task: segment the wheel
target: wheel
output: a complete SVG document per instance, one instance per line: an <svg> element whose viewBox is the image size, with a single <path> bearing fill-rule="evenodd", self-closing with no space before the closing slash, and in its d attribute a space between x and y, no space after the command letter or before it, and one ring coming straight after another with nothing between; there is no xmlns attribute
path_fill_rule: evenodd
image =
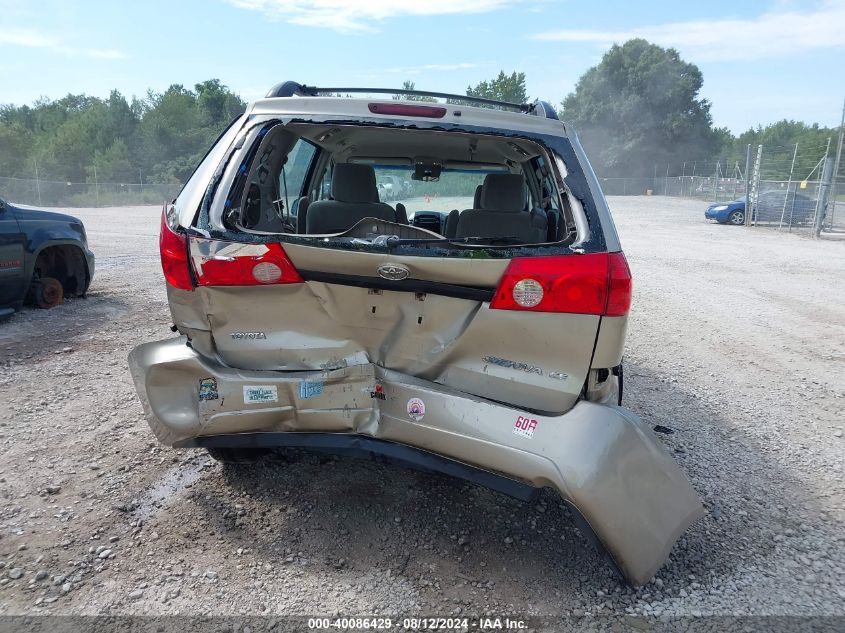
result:
<svg viewBox="0 0 845 633"><path fill-rule="evenodd" d="M731 212L729 216L728 222L733 225L737 226L744 225L745 221L745 215L744 211L740 210L736 210Z"/></svg>
<svg viewBox="0 0 845 633"><path fill-rule="evenodd" d="M38 280L34 291L34 298L36 306L42 309L48 309L54 307L63 303L64 292L62 284L55 278L46 277Z"/></svg>
<svg viewBox="0 0 845 633"><path fill-rule="evenodd" d="M206 449L210 456L218 462L230 464L241 464L254 463L260 461L270 453L269 449L259 448L234 448L210 447Z"/></svg>

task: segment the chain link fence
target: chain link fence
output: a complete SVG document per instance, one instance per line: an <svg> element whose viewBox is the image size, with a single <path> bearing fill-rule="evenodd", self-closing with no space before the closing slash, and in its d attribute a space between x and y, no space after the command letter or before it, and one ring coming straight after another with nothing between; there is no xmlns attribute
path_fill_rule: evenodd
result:
<svg viewBox="0 0 845 633"><path fill-rule="evenodd" d="M841 150L831 138L827 143L818 145L758 146L748 148L748 155L744 160L736 159L696 160L662 166L655 165L652 177L600 178L605 195L657 195L699 199L705 202L723 202L742 199L751 191L755 211L747 223L781 230L845 237L845 160L836 160ZM182 184L126 183L79 183L47 180L0 177L0 198L27 205L51 207L94 207L160 204L174 198L181 189Z"/></svg>
<svg viewBox="0 0 845 633"><path fill-rule="evenodd" d="M742 200L751 192L754 211L747 224L815 235L845 235L845 160L836 161L837 149L832 139L826 143L815 145L761 146L749 147L745 160L722 160L688 161L677 165L655 166L653 177L615 178L600 178L605 195L654 195L692 198L712 203Z"/></svg>
<svg viewBox="0 0 845 633"><path fill-rule="evenodd" d="M92 183L78 183L57 181L0 177L0 198L11 202L33 206L56 207L103 207L108 206L159 205L174 198L181 191L182 184Z"/></svg>

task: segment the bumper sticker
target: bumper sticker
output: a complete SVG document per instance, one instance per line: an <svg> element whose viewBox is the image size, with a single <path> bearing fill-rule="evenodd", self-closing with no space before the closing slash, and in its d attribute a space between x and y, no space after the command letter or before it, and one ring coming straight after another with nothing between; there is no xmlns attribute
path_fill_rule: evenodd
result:
<svg viewBox="0 0 845 633"><path fill-rule="evenodd" d="M267 385L265 386L243 386L244 404L264 403L278 402L277 386L273 385Z"/></svg>
<svg viewBox="0 0 845 633"><path fill-rule="evenodd" d="M371 400L372 399L386 400L386 396L382 385L378 383L376 383L373 390L370 393Z"/></svg>
<svg viewBox="0 0 845 633"><path fill-rule="evenodd" d="M219 398L217 380L213 377L209 378L199 380L199 400L202 401L216 400Z"/></svg>
<svg viewBox="0 0 845 633"><path fill-rule="evenodd" d="M407 404L407 411L409 416L415 421L420 421L425 416L425 404L420 398L411 398Z"/></svg>
<svg viewBox="0 0 845 633"><path fill-rule="evenodd" d="M300 399L306 399L322 395L324 383L321 381L310 382L304 381L299 384L299 395Z"/></svg>
<svg viewBox="0 0 845 633"><path fill-rule="evenodd" d="M531 439L538 424L537 420L528 418L523 416L519 416L513 428L513 433L526 438Z"/></svg>

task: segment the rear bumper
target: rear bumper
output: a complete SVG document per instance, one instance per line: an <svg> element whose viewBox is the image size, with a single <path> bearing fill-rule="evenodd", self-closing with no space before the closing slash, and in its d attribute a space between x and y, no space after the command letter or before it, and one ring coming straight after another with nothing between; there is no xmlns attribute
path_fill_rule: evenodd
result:
<svg viewBox="0 0 845 633"><path fill-rule="evenodd" d="M130 370L151 427L159 441L175 446L244 445L308 446L328 449L346 446L384 454L383 446L405 447L425 462L424 467L459 476L522 498L530 488L553 487L577 512L629 582L635 585L646 583L662 565L680 534L704 512L690 483L650 430L633 414L620 407L582 401L562 416L537 416L371 364L319 372L244 371L225 367L201 356L187 346L183 337L138 346L129 355ZM471 476L470 471L486 473L487 478ZM511 492L495 483L514 484ZM450 461L454 467L434 468Z"/></svg>

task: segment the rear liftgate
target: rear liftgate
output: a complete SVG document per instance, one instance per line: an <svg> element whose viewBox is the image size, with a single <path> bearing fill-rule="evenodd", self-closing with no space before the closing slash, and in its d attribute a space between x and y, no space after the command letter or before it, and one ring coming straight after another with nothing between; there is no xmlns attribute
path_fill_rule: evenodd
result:
<svg viewBox="0 0 845 633"><path fill-rule="evenodd" d="M579 254L506 260L405 257L278 244L251 244L187 238L162 223L162 257L174 319L191 338L192 350L180 339L139 346L130 357L134 378L152 426L161 442L193 446L214 441L209 436L249 433L352 433L414 447L539 487L554 486L583 519L627 579L634 584L646 583L664 561L677 538L703 511L696 494L655 436L632 414L619 407L580 401L602 315L626 315L630 300L630 276L622 253ZM386 269L408 273L396 290L378 274Z"/></svg>

